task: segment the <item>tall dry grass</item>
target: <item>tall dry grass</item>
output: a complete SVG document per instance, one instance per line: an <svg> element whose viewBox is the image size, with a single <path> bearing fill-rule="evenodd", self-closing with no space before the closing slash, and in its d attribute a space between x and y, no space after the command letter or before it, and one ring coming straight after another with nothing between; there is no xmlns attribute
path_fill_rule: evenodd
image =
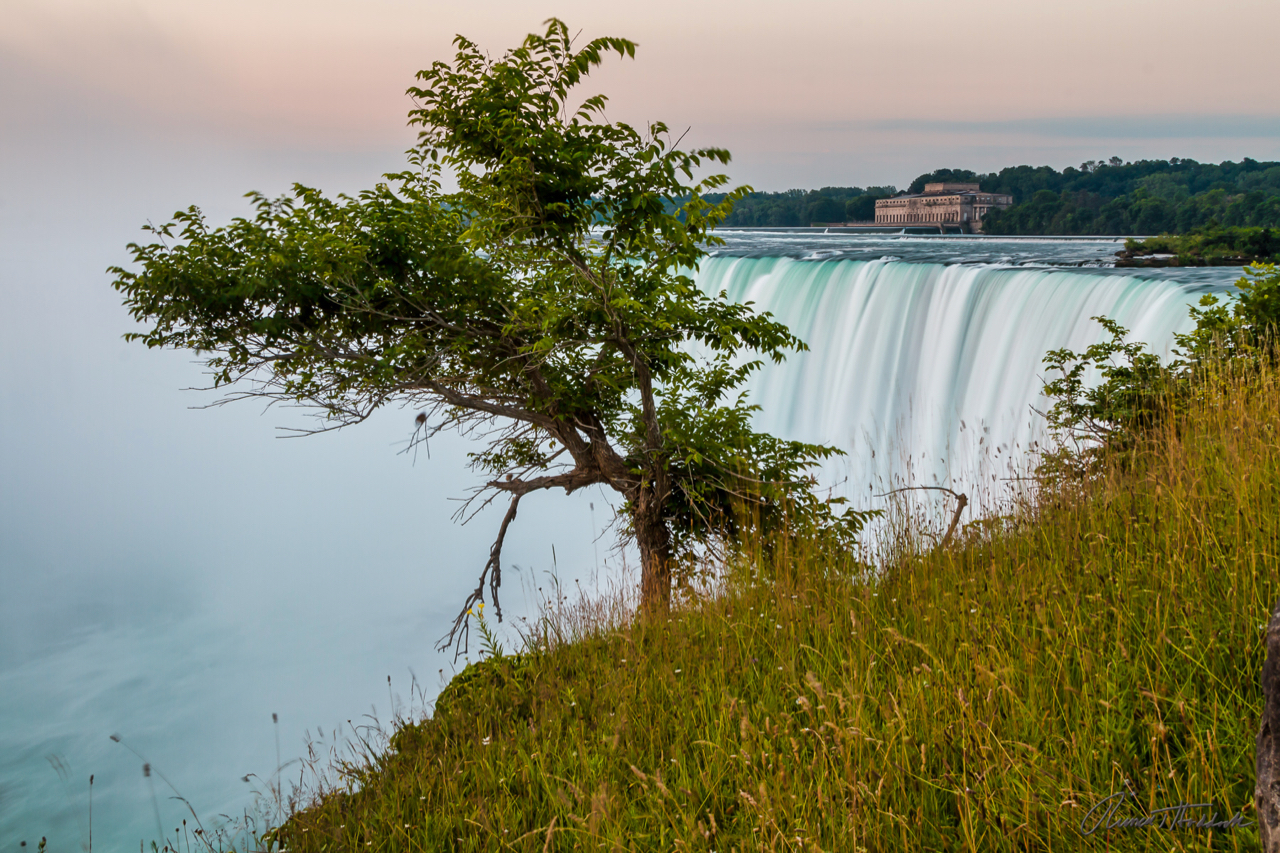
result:
<svg viewBox="0 0 1280 853"><path fill-rule="evenodd" d="M520 654L491 656L467 669L441 694L430 717L399 726L385 751L370 751L290 819L276 838L290 850L670 850L981 851L1257 849L1256 829L1106 826L1183 802L1212 807L1174 817L1252 820L1253 738L1260 709L1261 632L1276 594L1280 528L1280 391L1274 371L1209 379L1196 402L1127 452L1108 456L1090 479L1046 487L1012 515L972 525L946 548L905 549L874 578L851 555L829 552L801 537L764 544L722 573L722 584L658 622L618 618L625 611L604 606L595 622L579 609L567 629L552 617L530 632ZM1090 834L1089 810L1104 800L1118 807Z"/></svg>

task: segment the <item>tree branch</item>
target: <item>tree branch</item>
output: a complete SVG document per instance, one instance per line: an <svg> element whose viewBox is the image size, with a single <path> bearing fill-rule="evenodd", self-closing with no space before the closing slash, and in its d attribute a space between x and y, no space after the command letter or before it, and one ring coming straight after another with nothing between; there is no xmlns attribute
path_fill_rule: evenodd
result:
<svg viewBox="0 0 1280 853"><path fill-rule="evenodd" d="M582 276L601 293L601 306L607 315L613 328L609 339L631 366L636 378L641 402L641 414L645 435L645 466L652 477L652 488L656 502L660 504L665 502L670 492L669 476L666 467L658 463L657 456L662 448L662 433L656 410L656 404L652 376L647 364L626 334L624 325L611 304L607 282L596 275L582 259L571 256L570 261Z"/></svg>
<svg viewBox="0 0 1280 853"><path fill-rule="evenodd" d="M515 479L490 481L487 486L508 492L518 497L533 491L554 488L564 488L568 494L581 487L608 482L607 478L599 470L585 470L581 468L575 468L567 473L524 480Z"/></svg>
<svg viewBox="0 0 1280 853"><path fill-rule="evenodd" d="M431 379L419 379L414 384L421 390L425 390L437 395L450 405L473 410L487 414L535 424L551 431L559 424L551 417L521 408L493 403L486 399L462 393Z"/></svg>
<svg viewBox="0 0 1280 853"><path fill-rule="evenodd" d="M934 490L946 492L958 500L949 527L940 541L940 546L945 546L958 526L962 512L968 506L968 499L966 494L956 492L946 487L934 486L914 486L895 489L875 497L886 497L903 491L916 490Z"/></svg>
<svg viewBox="0 0 1280 853"><path fill-rule="evenodd" d="M496 539L491 548L489 557L480 575L478 585L468 596L447 635L441 639L437 646L437 651L443 651L451 646L455 647L455 663L458 656L467 652L469 643L469 624L467 620L473 606L478 602L483 603L485 582L487 577L496 615L501 623L502 616L498 593L501 581L501 552L505 537L510 524L516 516L521 493L515 493L502 522ZM461 644L454 643L461 631Z"/></svg>

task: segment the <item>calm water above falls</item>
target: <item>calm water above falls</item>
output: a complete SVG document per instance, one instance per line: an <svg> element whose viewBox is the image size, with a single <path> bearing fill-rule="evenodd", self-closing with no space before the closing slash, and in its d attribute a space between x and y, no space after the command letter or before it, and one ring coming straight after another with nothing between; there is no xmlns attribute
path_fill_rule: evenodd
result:
<svg viewBox="0 0 1280 853"><path fill-rule="evenodd" d="M430 697L451 668L431 647L483 561L496 520L482 517L463 529L449 523L450 501L469 486L461 440L433 445L431 459L399 456L413 413L391 412L343 435L275 442L272 427L297 423L289 415L243 407L190 411L211 398L175 390L202 383L186 355L145 352L119 342L126 322L100 283L101 261L92 258L94 301L78 295L84 272L7 260L6 276L50 282L21 292L28 309L0 317L0 510L0 852L49 837L51 850L71 850L87 841L88 775L94 773L94 845L103 850L126 849L157 836L157 818L169 834L187 813L160 778L143 778L140 758L107 738L117 732L171 781L205 820L242 811L277 764L271 713L279 713L282 760L301 755L304 740L375 710L388 717L388 686L407 703L412 671ZM851 453L824 477L867 506L884 485L906 477L972 490L1038 437L1040 359L1049 347L1081 348L1100 337L1090 315L1110 314L1161 352L1187 323L1185 307L1203 291L1225 289L1237 270L1162 270L1140 276L1104 269L1117 242L876 237L732 231L698 276L703 288L754 302L785 320L813 349L761 374L753 387L763 426L788 436L837 444ZM507 593L512 614L524 607L517 577L542 585L553 568L565 583L587 582L599 564L589 532L604 525L605 496L596 493L529 501L508 539L506 557L522 568ZM68 321L81 330L74 340L59 332ZM614 557L600 572L619 573Z"/></svg>

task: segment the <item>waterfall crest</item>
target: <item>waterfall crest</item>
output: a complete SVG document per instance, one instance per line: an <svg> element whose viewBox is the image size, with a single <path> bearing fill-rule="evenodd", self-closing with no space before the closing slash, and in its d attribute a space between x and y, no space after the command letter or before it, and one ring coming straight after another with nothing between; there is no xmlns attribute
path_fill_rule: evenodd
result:
<svg viewBox="0 0 1280 853"><path fill-rule="evenodd" d="M1164 358L1169 356L1175 333L1192 329L1187 308L1208 288L1169 281L1055 269L987 265L717 256L704 262L696 278L704 293L726 292L731 301L749 301L788 325L810 348L779 365L767 364L752 382L751 399L761 407L758 426L786 438L837 445L849 455L826 466L819 479L862 508L883 504L870 496L901 485L942 485L970 494L979 512L1008 493L1001 484L1026 466L1027 454L1044 442L1043 358L1048 350L1065 347L1078 351L1106 337L1094 316L1110 316Z"/></svg>

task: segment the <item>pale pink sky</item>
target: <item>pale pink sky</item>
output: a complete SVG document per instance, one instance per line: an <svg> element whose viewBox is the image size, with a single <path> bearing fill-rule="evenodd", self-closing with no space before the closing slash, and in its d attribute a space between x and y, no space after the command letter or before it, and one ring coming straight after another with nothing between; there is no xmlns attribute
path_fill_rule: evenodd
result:
<svg viewBox="0 0 1280 853"><path fill-rule="evenodd" d="M690 142L727 146L735 155L732 177L766 189L833 184L905 183L918 173L944 165L986 169L1019 163L1065 165L1107 156L1280 159L1280 90L1275 86L1274 39L1280 28L1280 3L1272 0L1076 0L1067 3L1024 0L811 0L807 2L619 2L474 0L447 3L394 0L0 0L0 95L5 101L5 140L35 142L86 124L155 139L198 139L230 148L339 152L400 151L413 138L403 125L414 70L452 55L450 38L459 31L497 54L554 13L588 37L619 34L640 42L636 61L611 60L589 85L610 95L614 117L692 127Z"/></svg>

